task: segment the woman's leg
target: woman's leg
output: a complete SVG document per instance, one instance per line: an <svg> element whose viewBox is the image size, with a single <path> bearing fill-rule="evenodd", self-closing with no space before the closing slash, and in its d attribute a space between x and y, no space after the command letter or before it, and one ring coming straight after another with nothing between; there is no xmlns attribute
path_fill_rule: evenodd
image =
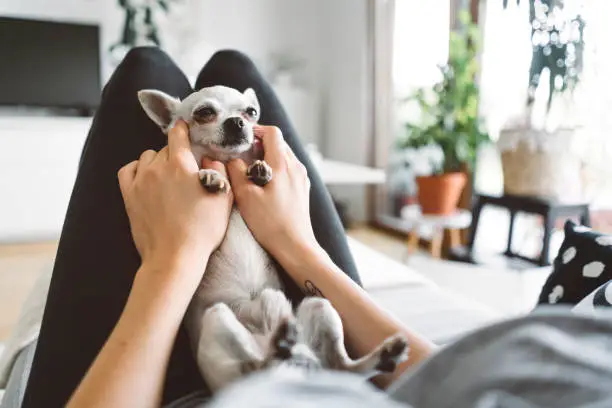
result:
<svg viewBox="0 0 612 408"><path fill-rule="evenodd" d="M37 348L23 407L56 407L63 406L82 378L116 323L128 296L140 259L133 243L117 180L117 172L122 166L135 159L146 149L158 149L166 144L165 137L154 123L146 116L137 99L137 91L146 88L155 88L181 98L187 96L192 90L185 76L164 53L154 48L141 48L130 51L106 86L83 152L79 170L66 216L60 241ZM165 401L174 399L191 391L202 389L203 384L192 356L185 332L181 329L171 360L166 384Z"/></svg>
<svg viewBox="0 0 612 408"><path fill-rule="evenodd" d="M353 259L348 247L344 231L330 196L326 188L312 163L288 117L272 88L257 69L252 61L242 53L235 51L221 51L216 53L201 71L196 82L196 89L217 85L224 85L242 91L250 87L254 89L259 100L261 111L261 123L267 125L274 125L280 128L287 143L293 150L298 158L306 166L311 182L310 207L312 223L315 235L321 246L325 249L336 264L356 282L360 284L360 279ZM294 301L301 299L301 293L295 284L289 283L289 294ZM284 279L287 284L289 279Z"/></svg>

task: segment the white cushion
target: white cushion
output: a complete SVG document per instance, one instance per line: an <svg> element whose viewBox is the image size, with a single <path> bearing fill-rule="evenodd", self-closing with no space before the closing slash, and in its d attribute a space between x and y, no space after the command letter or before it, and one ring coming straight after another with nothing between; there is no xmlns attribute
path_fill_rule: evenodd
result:
<svg viewBox="0 0 612 408"><path fill-rule="evenodd" d="M379 305L388 311L410 329L416 331L437 344L446 344L459 337L473 330L502 319L502 315L476 302L438 287L429 286L406 286L390 289L374 290L369 292Z"/></svg>
<svg viewBox="0 0 612 408"><path fill-rule="evenodd" d="M378 252L354 240L349 237L349 246L354 257L365 288L378 304L387 310L409 328L414 330L438 344L445 344L468 332L498 320L503 316L478 302L440 287L417 271Z"/></svg>

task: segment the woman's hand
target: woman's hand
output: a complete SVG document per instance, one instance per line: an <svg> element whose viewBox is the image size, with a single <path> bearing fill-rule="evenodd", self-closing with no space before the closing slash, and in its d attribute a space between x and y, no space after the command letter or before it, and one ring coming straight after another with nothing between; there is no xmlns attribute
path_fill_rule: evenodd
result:
<svg viewBox="0 0 612 408"><path fill-rule="evenodd" d="M262 139L264 151L264 159L272 169L272 180L262 188L248 181L246 174L247 164L239 158L228 163L228 170L237 205L243 218L259 243L277 259L299 248L318 248L310 220L309 201L310 182L305 167L295 156L284 140L281 132L277 127L267 126L256 126L255 131L257 137Z"/></svg>
<svg viewBox="0 0 612 408"><path fill-rule="evenodd" d="M155 265L157 269L172 270L177 262L189 261L194 274L198 274L200 280L208 257L220 244L226 232L233 199L232 194L210 194L205 192L200 183L198 175L199 168L190 148L187 124L180 122L168 133L168 145L158 152L147 150L137 160L123 167L118 174L119 181L135 244L144 264ZM206 161L203 166L225 173L225 168L221 163Z"/></svg>

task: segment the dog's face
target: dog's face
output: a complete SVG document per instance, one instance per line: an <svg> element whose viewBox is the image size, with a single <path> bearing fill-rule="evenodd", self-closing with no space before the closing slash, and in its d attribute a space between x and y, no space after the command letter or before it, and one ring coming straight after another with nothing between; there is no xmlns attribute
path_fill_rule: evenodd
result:
<svg viewBox="0 0 612 408"><path fill-rule="evenodd" d="M224 161L236 157L250 150L254 143L253 125L257 123L259 116L259 104L254 91L250 88L242 93L234 89L223 86L216 86L202 89L190 95L182 101L156 90L143 90L138 93L139 100L148 116L166 132L180 118L189 124L191 144L194 152L199 151L211 158Z"/></svg>

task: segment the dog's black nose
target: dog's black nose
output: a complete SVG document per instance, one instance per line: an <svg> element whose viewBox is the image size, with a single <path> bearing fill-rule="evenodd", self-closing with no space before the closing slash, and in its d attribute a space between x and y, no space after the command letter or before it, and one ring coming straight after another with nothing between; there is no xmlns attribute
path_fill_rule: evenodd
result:
<svg viewBox="0 0 612 408"><path fill-rule="evenodd" d="M246 124L242 118L236 117L226 119L223 123L223 130L224 134L223 143L225 145L235 145L243 143L246 141L246 136L244 133L244 129Z"/></svg>
<svg viewBox="0 0 612 408"><path fill-rule="evenodd" d="M224 129L224 131L228 132L235 131L240 131L244 128L245 124L244 120L241 118L237 117L234 117L226 119L223 125Z"/></svg>

